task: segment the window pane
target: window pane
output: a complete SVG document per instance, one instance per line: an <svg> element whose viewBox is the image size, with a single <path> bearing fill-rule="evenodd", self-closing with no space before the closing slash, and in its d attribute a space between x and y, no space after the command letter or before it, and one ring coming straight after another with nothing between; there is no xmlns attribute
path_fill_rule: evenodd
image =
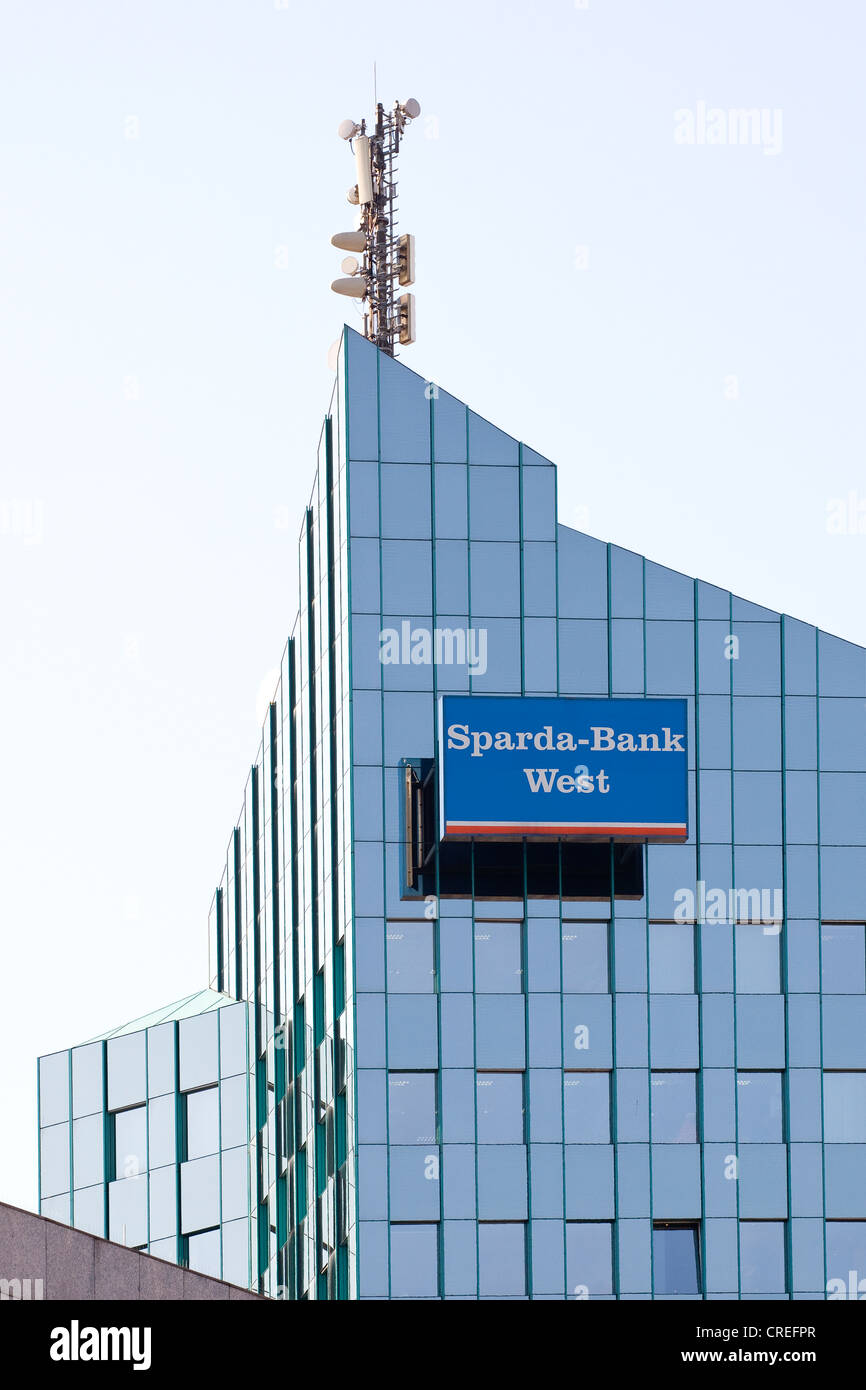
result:
<svg viewBox="0 0 866 1390"><path fill-rule="evenodd" d="M68 1191L70 1187L70 1171L69 1154L70 1132L68 1123L51 1126L40 1131L40 1176L41 1196L44 1198Z"/></svg>
<svg viewBox="0 0 866 1390"><path fill-rule="evenodd" d="M526 1282L525 1224L521 1222L503 1224L482 1222L478 1225L479 1296L526 1296Z"/></svg>
<svg viewBox="0 0 866 1390"><path fill-rule="evenodd" d="M388 923L387 936L387 986L390 991L408 993L431 992L435 986L434 922Z"/></svg>
<svg viewBox="0 0 866 1390"><path fill-rule="evenodd" d="M845 924L833 925L821 924L821 970L822 990L831 993L863 993L866 988L866 952L864 948L864 924Z"/></svg>
<svg viewBox="0 0 866 1390"><path fill-rule="evenodd" d="M180 1090L185 1091L216 1082L218 1078L218 1010L181 1020L179 1027L180 1065Z"/></svg>
<svg viewBox="0 0 866 1390"><path fill-rule="evenodd" d="M437 1298L438 1294L438 1223L420 1224L395 1224L390 1227L391 1249L391 1297Z"/></svg>
<svg viewBox="0 0 866 1390"><path fill-rule="evenodd" d="M130 1247L139 1247L147 1243L147 1195L146 1178L142 1176L123 1179L109 1184L109 1240Z"/></svg>
<svg viewBox="0 0 866 1390"><path fill-rule="evenodd" d="M223 1148L227 1149L247 1142L248 1134L247 1104L248 1100L248 1082L245 1073L225 1078L220 1087L220 1098L222 1119L221 1142Z"/></svg>
<svg viewBox="0 0 866 1390"><path fill-rule="evenodd" d="M219 1009L220 1041L220 1057L221 1075L228 1076L243 1072L247 1070L246 1039L247 1016L245 1004L239 1003Z"/></svg>
<svg viewBox="0 0 866 1390"><path fill-rule="evenodd" d="M866 1143L866 1072L828 1072L824 1072L824 1143Z"/></svg>
<svg viewBox="0 0 866 1390"><path fill-rule="evenodd" d="M610 1143L610 1073L587 1072L583 1073L566 1072L564 1078L564 1122L566 1143Z"/></svg>
<svg viewBox="0 0 866 1390"><path fill-rule="evenodd" d="M147 1029L148 1085L149 1096L163 1095L174 1090L175 1084L175 1024L171 1022Z"/></svg>
<svg viewBox="0 0 866 1390"><path fill-rule="evenodd" d="M607 1222L571 1222L566 1223L567 1292L569 1297L582 1298L610 1294L612 1290L612 1225Z"/></svg>
<svg viewBox="0 0 866 1390"><path fill-rule="evenodd" d="M744 924L735 925L736 990L742 993L777 993L780 989L780 948L781 932L754 923Z"/></svg>
<svg viewBox="0 0 866 1390"><path fill-rule="evenodd" d="M389 1138L391 1144L428 1144L437 1142L436 1074L432 1072L390 1072L388 1078L389 1108Z"/></svg>
<svg viewBox="0 0 866 1390"><path fill-rule="evenodd" d="M477 1130L479 1143L522 1143L524 1138L524 1073L479 1073L477 1077Z"/></svg>
<svg viewBox="0 0 866 1390"><path fill-rule="evenodd" d="M145 1053L146 1033L142 1031L108 1040L108 1106L111 1111L144 1102L146 1098L146 1074Z"/></svg>
<svg viewBox="0 0 866 1390"><path fill-rule="evenodd" d="M696 1143L697 1137L696 1073L692 1072L652 1072L651 1083L651 1135L654 1143Z"/></svg>
<svg viewBox="0 0 866 1390"><path fill-rule="evenodd" d="M784 1222L753 1222L745 1221L740 1223L740 1272L742 1292L764 1294L785 1292L785 1280Z"/></svg>
<svg viewBox="0 0 866 1390"><path fill-rule="evenodd" d="M132 1178L145 1171L147 1167L146 1152L146 1106L142 1105L114 1115L115 1170L114 1175L115 1179Z"/></svg>
<svg viewBox="0 0 866 1390"><path fill-rule="evenodd" d="M653 1269L654 1291L658 1294L694 1294L700 1292L700 1273L698 1229L695 1225L678 1226L660 1223L653 1228Z"/></svg>
<svg viewBox="0 0 866 1390"><path fill-rule="evenodd" d="M217 1086L190 1093L185 1097L186 1107L187 1141L187 1159L193 1159L217 1152L219 1148L219 1095Z"/></svg>
<svg viewBox="0 0 866 1390"><path fill-rule="evenodd" d="M86 1188L106 1180L104 1155L103 1120L102 1113L83 1117L73 1122L73 1172L75 1187Z"/></svg>
<svg viewBox="0 0 866 1390"><path fill-rule="evenodd" d="M608 922L564 922L562 928L562 951L563 991L579 993L608 993Z"/></svg>
<svg viewBox="0 0 866 1390"><path fill-rule="evenodd" d="M828 1283L832 1279L842 1279L847 1294L849 1287L849 1272L853 1270L858 1272L858 1280L866 1276L866 1221L826 1221L826 1255Z"/></svg>
<svg viewBox="0 0 866 1390"><path fill-rule="evenodd" d="M694 945L694 928L691 924L673 923L650 923L650 991L654 993L693 993L695 988Z"/></svg>
<svg viewBox="0 0 866 1390"><path fill-rule="evenodd" d="M219 1159L214 1155L181 1164L181 1201L182 1229L184 1233L206 1229L219 1222L220 1193L219 1188Z"/></svg>
<svg viewBox="0 0 866 1390"><path fill-rule="evenodd" d="M220 1277L220 1231L216 1229L188 1236L188 1267L192 1270L218 1278Z"/></svg>
<svg viewBox="0 0 866 1390"><path fill-rule="evenodd" d="M520 922L485 922L475 924L475 986L477 991L493 993L520 992L523 987L522 948L522 927Z"/></svg>
<svg viewBox="0 0 866 1390"><path fill-rule="evenodd" d="M738 1136L740 1142L756 1142L783 1143L782 1104L782 1077L780 1072L739 1072L737 1079Z"/></svg>
<svg viewBox="0 0 866 1390"><path fill-rule="evenodd" d="M89 1115L103 1109L103 1088L102 1043L95 1043L72 1050L73 1117L79 1117Z"/></svg>
<svg viewBox="0 0 866 1390"><path fill-rule="evenodd" d="M69 1052L60 1052L39 1058L40 1123L45 1127L69 1120Z"/></svg>
<svg viewBox="0 0 866 1390"><path fill-rule="evenodd" d="M105 1189L101 1181L98 1185L74 1191L74 1223L75 1227L101 1237L105 1236Z"/></svg>
<svg viewBox="0 0 866 1390"><path fill-rule="evenodd" d="M174 1095L163 1095L150 1101L148 1111L149 1132L148 1137L149 1168L153 1170L175 1162L177 1157L175 1138L176 1099Z"/></svg>

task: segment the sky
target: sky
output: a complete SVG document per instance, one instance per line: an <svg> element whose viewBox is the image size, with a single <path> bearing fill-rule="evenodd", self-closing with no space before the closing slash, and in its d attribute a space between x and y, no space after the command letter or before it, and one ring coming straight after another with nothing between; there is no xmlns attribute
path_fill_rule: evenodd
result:
<svg viewBox="0 0 866 1390"><path fill-rule="evenodd" d="M866 373L862 57L866 20L858 0L452 0L313 5L296 0L0 0L0 918L4 987L0 1018L0 1200L36 1207L36 1060L190 993L207 984L207 911L259 737L259 716L297 609L297 541L332 383L327 352L356 308L329 291L341 260L329 237L355 225L345 195L355 168L337 124L372 114L374 62L381 101L416 97L423 107L400 152L400 227L417 235L417 339L401 360L558 464L560 521L865 644L866 482L862 385Z"/></svg>

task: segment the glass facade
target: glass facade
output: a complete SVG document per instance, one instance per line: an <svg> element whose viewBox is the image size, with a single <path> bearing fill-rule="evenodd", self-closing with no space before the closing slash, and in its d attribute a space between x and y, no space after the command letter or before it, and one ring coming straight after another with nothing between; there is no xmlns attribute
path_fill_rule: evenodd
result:
<svg viewBox="0 0 866 1390"><path fill-rule="evenodd" d="M821 1298L853 1269L866 1278L866 932L866 651L557 523L555 467L347 329L299 550L300 609L210 912L211 986L229 1013L232 999L249 1003L248 1134L234 1146L212 1147L227 1085L179 1045L177 1083L143 1101L142 1044L129 1041L104 1098L79 1049L42 1059L42 1211L68 1221L94 1210L130 1243L177 1242L177 1257L213 1266L228 1226L209 1203L235 1147L248 1155L249 1205L244 1217L251 1286L287 1298L444 1299ZM438 844L430 829L438 695L684 696L689 710L689 839L680 845ZM175 1124L175 1156L147 1173L152 1192L136 1187L143 1143L169 1154ZM179 1169L175 1206L152 1182L162 1167ZM171 1048L156 1042L152 1068L167 1081ZM90 1110L72 1110L76 1065ZM182 1209L187 1191L188 1229L163 1230Z"/></svg>
<svg viewBox="0 0 866 1390"><path fill-rule="evenodd" d="M39 1059L40 1170L40 1212L91 1233L248 1288L255 1263L257 1214L254 1203L256 1081L249 1005L209 990L93 1042Z"/></svg>

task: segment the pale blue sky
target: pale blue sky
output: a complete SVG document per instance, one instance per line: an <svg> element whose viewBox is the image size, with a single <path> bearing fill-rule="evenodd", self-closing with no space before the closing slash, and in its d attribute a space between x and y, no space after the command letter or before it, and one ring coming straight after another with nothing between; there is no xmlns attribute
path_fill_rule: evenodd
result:
<svg viewBox="0 0 866 1390"><path fill-rule="evenodd" d="M828 503L853 493L866 521L864 450L864 14L855 0L562 0L308 5L297 0L1 0L0 7L0 578L3 626L0 839L5 996L0 1019L0 1199L35 1206L35 1060L205 985L207 908L258 738L256 694L280 655L296 609L296 541L331 383L326 354L349 308L328 290L340 263L329 236L353 224L344 191L354 179L351 157L334 132L342 117L370 114L374 57L382 100L417 96L424 114L408 133L401 161L401 228L417 235L419 340L403 360L559 464L560 519L863 643L866 534L828 534ZM782 146L677 144L675 111L759 107L781 122Z"/></svg>

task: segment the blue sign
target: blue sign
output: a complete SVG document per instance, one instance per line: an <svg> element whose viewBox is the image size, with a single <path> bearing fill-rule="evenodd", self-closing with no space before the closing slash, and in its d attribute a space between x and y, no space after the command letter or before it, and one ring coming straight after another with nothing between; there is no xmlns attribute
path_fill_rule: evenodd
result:
<svg viewBox="0 0 866 1390"><path fill-rule="evenodd" d="M445 695L439 701L440 839L550 837L678 842L688 834L687 708L685 699L606 699Z"/></svg>

